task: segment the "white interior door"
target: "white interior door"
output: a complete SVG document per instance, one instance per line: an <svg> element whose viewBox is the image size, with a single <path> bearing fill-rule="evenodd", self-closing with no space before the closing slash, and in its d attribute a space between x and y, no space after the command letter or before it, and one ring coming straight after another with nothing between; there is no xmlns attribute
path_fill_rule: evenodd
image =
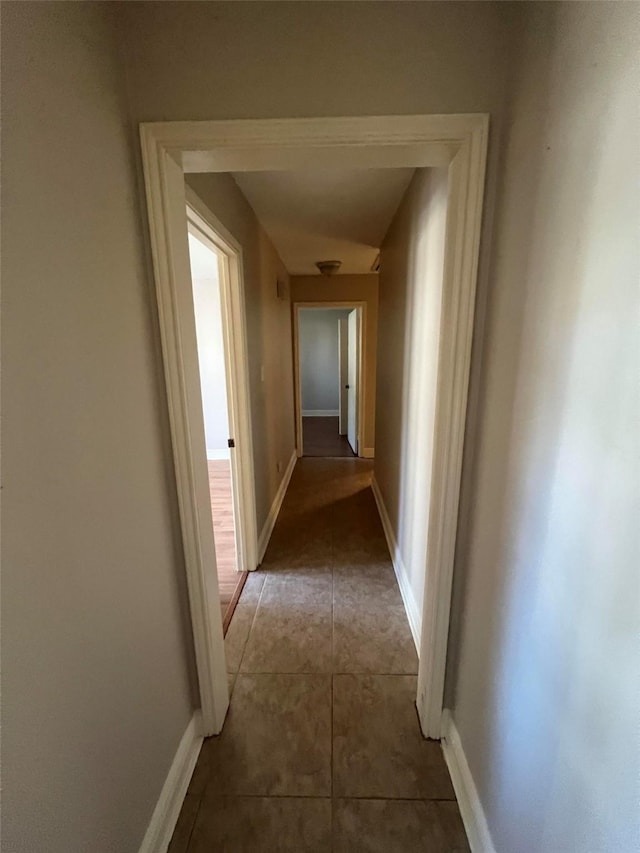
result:
<svg viewBox="0 0 640 853"><path fill-rule="evenodd" d="M348 409L347 418L347 438L354 453L358 455L358 408L357 404L358 394L358 335L359 329L358 312L356 308L348 314L348 360L347 405Z"/></svg>
<svg viewBox="0 0 640 853"><path fill-rule="evenodd" d="M338 320L339 328L339 386L340 390L339 395L339 435L347 435L348 407L348 392L347 388L348 382L348 322L346 316Z"/></svg>

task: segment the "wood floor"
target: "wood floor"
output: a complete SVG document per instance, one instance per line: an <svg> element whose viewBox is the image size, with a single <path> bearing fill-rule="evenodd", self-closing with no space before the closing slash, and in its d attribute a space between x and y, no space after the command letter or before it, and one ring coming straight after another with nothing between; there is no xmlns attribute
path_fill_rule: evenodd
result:
<svg viewBox="0 0 640 853"><path fill-rule="evenodd" d="M245 581L247 572L237 572L237 563L230 460L208 460L209 482L219 588L224 630L226 632L234 609Z"/></svg>
<svg viewBox="0 0 640 853"><path fill-rule="evenodd" d="M303 417L303 455L315 457L355 457L346 437L339 434L339 417Z"/></svg>

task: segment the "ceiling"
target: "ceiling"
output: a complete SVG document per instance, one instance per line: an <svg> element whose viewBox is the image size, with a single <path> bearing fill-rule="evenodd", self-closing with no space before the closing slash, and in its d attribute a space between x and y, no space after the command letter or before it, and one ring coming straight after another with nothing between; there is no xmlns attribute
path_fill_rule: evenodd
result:
<svg viewBox="0 0 640 853"><path fill-rule="evenodd" d="M414 172L413 168L379 169L356 168L338 169L231 173L275 246L290 274L318 274L315 261L334 259L343 261L340 273L370 273L383 238Z"/></svg>

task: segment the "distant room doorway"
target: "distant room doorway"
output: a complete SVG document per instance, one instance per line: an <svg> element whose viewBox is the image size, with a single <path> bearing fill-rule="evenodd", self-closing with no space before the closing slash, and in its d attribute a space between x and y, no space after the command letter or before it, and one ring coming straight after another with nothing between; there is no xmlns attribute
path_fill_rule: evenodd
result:
<svg viewBox="0 0 640 853"><path fill-rule="evenodd" d="M238 548L234 496L235 488L231 452L232 445L228 398L228 366L224 332L220 282L220 259L214 247L200 231L190 225L188 237L200 381L204 421L210 502L214 536L217 573L224 633L226 631L248 573L239 570Z"/></svg>
<svg viewBox="0 0 640 853"><path fill-rule="evenodd" d="M360 352L360 309L356 307L300 307L297 314L299 396L301 413L303 455L321 457L353 457L358 455Z"/></svg>

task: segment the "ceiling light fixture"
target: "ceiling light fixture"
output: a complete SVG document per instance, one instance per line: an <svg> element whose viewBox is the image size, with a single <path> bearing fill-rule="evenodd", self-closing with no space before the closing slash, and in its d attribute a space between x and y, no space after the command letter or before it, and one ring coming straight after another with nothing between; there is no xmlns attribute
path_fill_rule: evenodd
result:
<svg viewBox="0 0 640 853"><path fill-rule="evenodd" d="M342 262L338 260L327 260L323 261L316 262L316 266L319 270L322 275L326 276L330 276L337 272L341 268Z"/></svg>

